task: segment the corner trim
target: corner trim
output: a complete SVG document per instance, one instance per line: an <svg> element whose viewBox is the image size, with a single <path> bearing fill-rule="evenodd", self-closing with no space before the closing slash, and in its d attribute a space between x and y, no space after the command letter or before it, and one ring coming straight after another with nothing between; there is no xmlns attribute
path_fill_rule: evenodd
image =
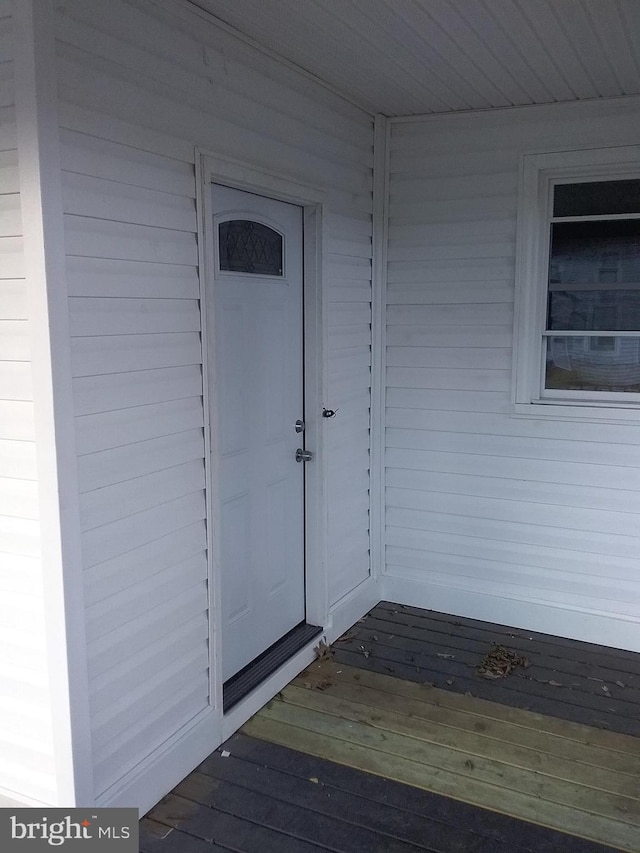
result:
<svg viewBox="0 0 640 853"><path fill-rule="evenodd" d="M371 323L372 332L371 349L370 468L370 515L369 526L371 571L374 579L383 574L385 563L385 467L384 462L385 438L386 360L386 306L389 186L390 124L385 116L376 115L374 127L373 211L372 227L373 233Z"/></svg>
<svg viewBox="0 0 640 853"><path fill-rule="evenodd" d="M208 709L182 728L169 743L165 743L140 764L99 797L96 806L101 807L131 807L133 803L138 807L140 816L147 812L181 780L191 772L220 744L219 723L215 711Z"/></svg>
<svg viewBox="0 0 640 853"><path fill-rule="evenodd" d="M57 805L68 807L94 803L93 771L86 647L83 577L69 321L64 240L53 8L51 0L23 0L15 4L16 44L16 114L25 254L25 270L31 338L43 580L45 602L45 629L57 786Z"/></svg>

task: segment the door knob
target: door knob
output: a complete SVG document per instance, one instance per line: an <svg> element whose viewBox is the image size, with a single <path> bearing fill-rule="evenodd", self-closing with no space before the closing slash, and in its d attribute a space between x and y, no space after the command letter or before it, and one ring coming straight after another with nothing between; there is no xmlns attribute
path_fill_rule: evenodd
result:
<svg viewBox="0 0 640 853"><path fill-rule="evenodd" d="M297 448L295 455L296 462L305 462L309 461L313 458L313 454L311 451L305 450L301 448Z"/></svg>

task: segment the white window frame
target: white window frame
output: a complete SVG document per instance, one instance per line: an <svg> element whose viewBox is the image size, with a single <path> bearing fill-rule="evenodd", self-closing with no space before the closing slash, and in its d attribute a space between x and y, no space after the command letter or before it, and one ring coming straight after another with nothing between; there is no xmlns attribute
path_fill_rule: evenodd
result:
<svg viewBox="0 0 640 853"><path fill-rule="evenodd" d="M518 203L514 337L513 402L515 415L569 419L626 421L640 419L640 393L549 391L544 389L543 339L546 326L549 250L549 223L554 185L558 183L577 183L581 181L639 179L640 175L640 145L597 149L526 154L521 157L520 182ZM617 218L629 218L626 214Z"/></svg>

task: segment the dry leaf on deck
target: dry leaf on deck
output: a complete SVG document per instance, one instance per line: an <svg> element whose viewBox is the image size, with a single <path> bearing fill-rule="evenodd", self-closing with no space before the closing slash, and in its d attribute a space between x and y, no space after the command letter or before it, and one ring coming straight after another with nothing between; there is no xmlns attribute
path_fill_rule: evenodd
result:
<svg viewBox="0 0 640 853"><path fill-rule="evenodd" d="M527 668L530 664L529 660L525 657L521 656L501 645L496 645L486 654L480 663L477 668L477 673L485 678L494 679L505 677L516 667Z"/></svg>
<svg viewBox="0 0 640 853"><path fill-rule="evenodd" d="M315 647L314 651L317 660L327 660L332 658L334 654L333 650L324 640L320 640L319 644Z"/></svg>

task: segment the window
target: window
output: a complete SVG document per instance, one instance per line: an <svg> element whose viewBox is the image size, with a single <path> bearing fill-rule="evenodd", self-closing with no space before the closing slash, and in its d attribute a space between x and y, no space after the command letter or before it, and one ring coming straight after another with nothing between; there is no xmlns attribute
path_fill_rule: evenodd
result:
<svg viewBox="0 0 640 853"><path fill-rule="evenodd" d="M525 414L527 409L558 414L558 408L573 407L574 416L586 407L640 409L640 147L525 156L519 208L515 357L515 408Z"/></svg>

